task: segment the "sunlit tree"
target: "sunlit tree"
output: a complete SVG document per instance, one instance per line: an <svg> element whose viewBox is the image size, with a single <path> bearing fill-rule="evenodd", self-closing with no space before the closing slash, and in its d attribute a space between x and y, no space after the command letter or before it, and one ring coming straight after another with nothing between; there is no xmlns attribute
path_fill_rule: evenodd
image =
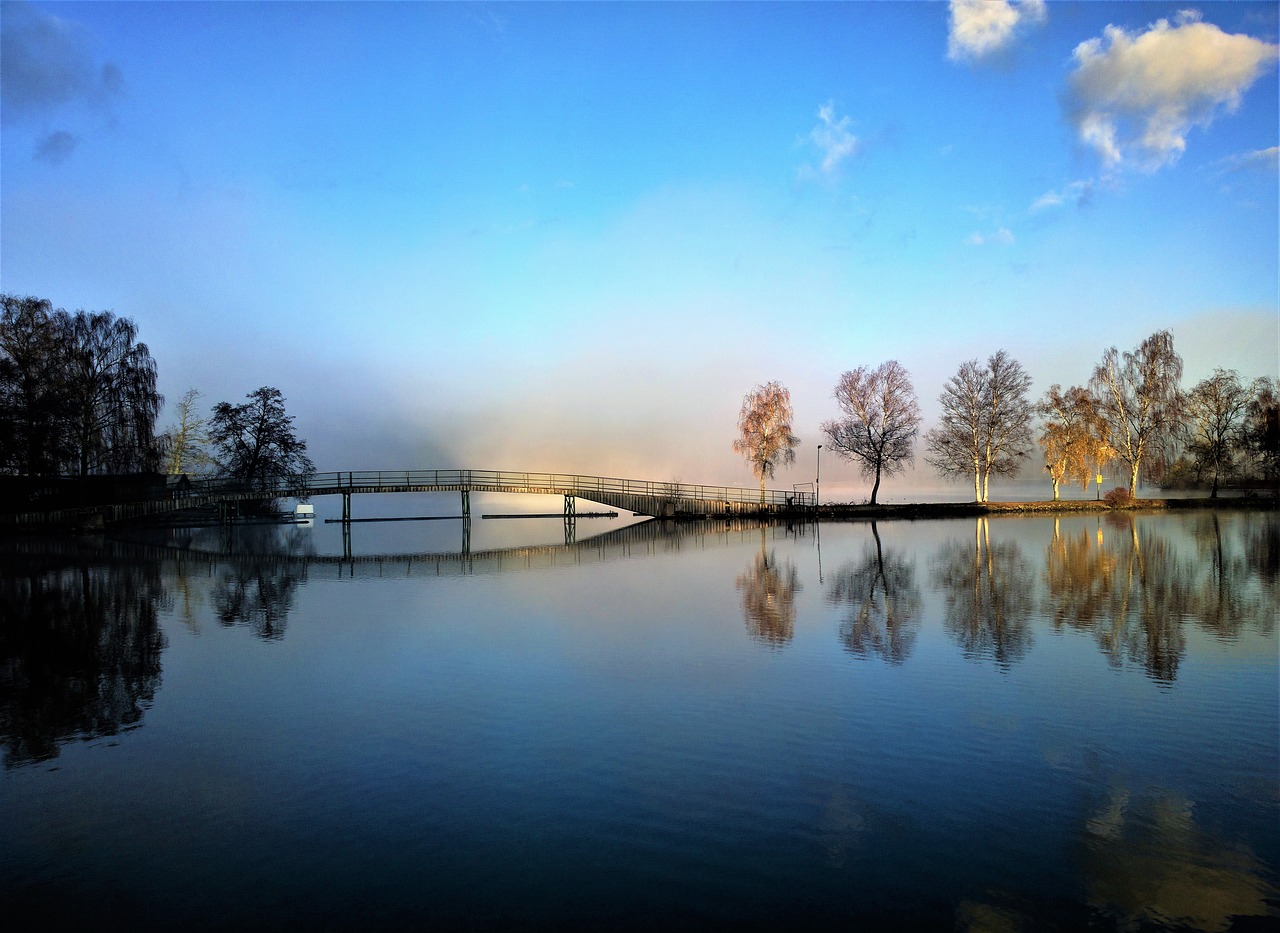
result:
<svg viewBox="0 0 1280 933"><path fill-rule="evenodd" d="M1053 500L1059 500L1061 482L1073 482L1086 490L1093 474L1115 456L1105 438L1106 430L1098 414L1096 401L1086 389L1073 385L1064 394L1059 385L1053 384L1036 408L1044 420L1039 440L1053 488Z"/></svg>
<svg viewBox="0 0 1280 933"><path fill-rule="evenodd" d="M1115 347L1108 348L1094 372L1090 387L1099 403L1098 410L1107 428L1107 441L1130 470L1129 493L1135 497L1143 465L1177 430L1180 412L1180 388L1183 366L1181 357L1174 351L1172 335L1167 331L1159 331L1146 339L1133 351L1120 354Z"/></svg>
<svg viewBox="0 0 1280 933"><path fill-rule="evenodd" d="M160 448L163 455L163 465L165 473L174 474L201 472L215 464L206 447L209 440L206 419L199 414L197 403L203 397L196 389L190 388L177 403L175 413L176 422L167 428L159 439Z"/></svg>
<svg viewBox="0 0 1280 933"><path fill-rule="evenodd" d="M789 465L796 460L794 448L800 441L792 432L793 411L788 390L778 382L772 381L757 386L744 397L738 422L739 436L733 443L733 449L745 458L760 481L760 496L763 503L766 478L773 478L777 464Z"/></svg>
<svg viewBox="0 0 1280 933"><path fill-rule="evenodd" d="M940 423L924 435L928 451L927 460L944 476L973 476L976 502L988 501L990 474L1014 475L1031 442L1030 427L1033 409L1026 395L1032 381L1021 365L1001 349L983 365L977 359L966 361L946 383L939 399L943 410Z"/></svg>
<svg viewBox="0 0 1280 933"><path fill-rule="evenodd" d="M907 370L896 360L890 360L873 369L861 367L843 374L833 393L843 417L821 424L829 446L845 459L858 462L863 476L874 480L870 502L876 504L882 475L893 475L902 471L915 458L913 445L921 419L919 407Z"/></svg>

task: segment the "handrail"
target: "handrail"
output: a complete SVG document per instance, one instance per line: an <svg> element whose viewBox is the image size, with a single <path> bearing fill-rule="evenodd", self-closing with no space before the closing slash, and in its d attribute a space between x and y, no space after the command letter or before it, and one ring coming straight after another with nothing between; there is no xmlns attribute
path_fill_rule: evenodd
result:
<svg viewBox="0 0 1280 933"><path fill-rule="evenodd" d="M545 490L554 494L580 495L587 498L591 492L640 496L669 500L685 500L778 506L802 507L810 505L813 494L792 490L760 490L737 486L720 486L594 476L575 474L448 469L444 470L359 471L339 471L297 475L262 484L213 479L192 481L191 493L196 495L249 494L291 496L359 489L368 490L413 487L462 488L474 491L526 491Z"/></svg>

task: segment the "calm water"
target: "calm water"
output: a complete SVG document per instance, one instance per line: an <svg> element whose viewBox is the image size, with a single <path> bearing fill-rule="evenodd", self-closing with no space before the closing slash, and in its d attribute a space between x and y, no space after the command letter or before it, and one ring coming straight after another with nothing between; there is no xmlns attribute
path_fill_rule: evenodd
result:
<svg viewBox="0 0 1280 933"><path fill-rule="evenodd" d="M48 925L212 927L681 928L843 925L873 929L1274 929L1280 921L1280 692L1276 628L1280 515L1230 513L827 525L662 527L580 519L569 547L561 522L477 522L465 556L457 522L357 526L345 542L337 526L186 533L153 542L5 543L0 609L0 894L9 916L36 909ZM539 546L500 550L523 535Z"/></svg>

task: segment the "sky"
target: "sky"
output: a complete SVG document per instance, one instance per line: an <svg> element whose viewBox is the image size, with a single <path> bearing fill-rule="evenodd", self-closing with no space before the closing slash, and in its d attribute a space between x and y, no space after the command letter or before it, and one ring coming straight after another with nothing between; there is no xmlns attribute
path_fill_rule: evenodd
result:
<svg viewBox="0 0 1280 933"><path fill-rule="evenodd" d="M814 480L821 423L839 414L831 392L844 371L897 358L910 372L929 428L945 381L963 361L1007 349L1030 373L1036 397L1053 384L1084 384L1106 348L1131 349L1156 330L1172 331L1188 387L1221 365L1248 378L1279 375L1277 3L974 3L2 3L0 13L0 291L135 319L171 403L194 386L209 406L276 385L320 470L463 468L556 471L694 483L754 485L750 468L731 448L743 394L772 379L791 390L799 457L771 486ZM822 486L867 492L855 471L823 451Z"/></svg>

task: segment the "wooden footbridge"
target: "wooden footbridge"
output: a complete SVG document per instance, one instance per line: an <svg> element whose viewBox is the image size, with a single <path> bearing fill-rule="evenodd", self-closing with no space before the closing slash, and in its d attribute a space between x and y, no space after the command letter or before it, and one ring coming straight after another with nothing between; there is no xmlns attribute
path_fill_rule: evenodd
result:
<svg viewBox="0 0 1280 933"><path fill-rule="evenodd" d="M472 492L563 496L565 521L574 519L578 499L657 518L688 519L799 514L815 507L814 493L729 486L713 486L568 474L470 470L330 471L289 477L269 484L246 484L220 479L196 480L164 495L139 501L64 512L28 513L7 517L16 524L83 524L95 518L106 524L189 509L226 506L239 501L278 498L306 499L326 495L342 496L342 521L352 522L352 496L363 494L456 492L461 495L462 519L470 521Z"/></svg>

